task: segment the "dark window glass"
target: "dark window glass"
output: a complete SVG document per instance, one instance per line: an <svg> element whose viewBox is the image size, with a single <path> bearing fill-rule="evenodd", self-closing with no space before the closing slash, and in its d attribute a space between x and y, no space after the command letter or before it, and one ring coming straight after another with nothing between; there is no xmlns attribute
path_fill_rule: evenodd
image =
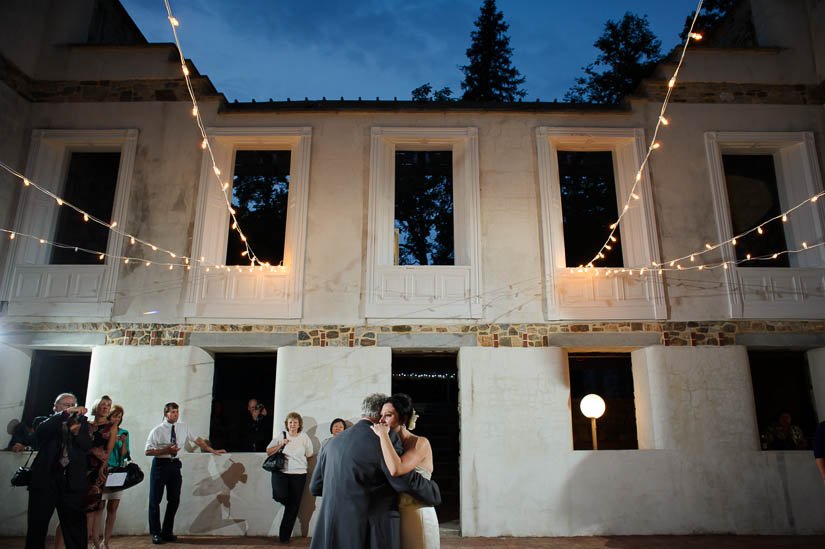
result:
<svg viewBox="0 0 825 549"><path fill-rule="evenodd" d="M111 217L116 187L120 157L120 152L73 152L70 158L69 167L63 192L64 199L97 218L109 222ZM108 228L93 222L83 222L82 214L64 205L59 211L54 241L71 246L69 249L53 247L50 264L97 264L101 263L96 254L75 252L73 246L99 252L106 252L109 233Z"/></svg>
<svg viewBox="0 0 825 549"><path fill-rule="evenodd" d="M459 423L458 400L457 359L456 353L432 354L418 354L394 353L392 357L392 393L407 393L412 399L416 413L421 417L416 426L415 433L425 437L430 441L433 450L434 470L433 479L438 483L443 501L436 509L440 524L459 520Z"/></svg>
<svg viewBox="0 0 825 549"><path fill-rule="evenodd" d="M263 452L273 437L273 427L283 430L284 418L273 418L276 365L276 355L265 353L246 354L226 353L215 354L209 441L214 448L225 449L229 452ZM248 407L249 399L255 399L268 412L254 423Z"/></svg>
<svg viewBox="0 0 825 549"><path fill-rule="evenodd" d="M77 397L79 405L84 405L86 401L86 391L88 383L91 353L77 353L57 351L38 351L33 352L30 374L23 415L23 421L29 426L35 417L52 414L55 398L62 393L72 393Z"/></svg>
<svg viewBox="0 0 825 549"><path fill-rule="evenodd" d="M594 353L580 354L572 353L568 355L570 373L572 418L574 450L592 450L591 420L582 414L580 404L583 397L592 393L599 395L605 402L606 408L603 416L597 420L598 449L638 449L633 379L631 357L629 353L610 354Z"/></svg>
<svg viewBox="0 0 825 549"><path fill-rule="evenodd" d="M610 232L610 225L617 220L617 201L613 169L612 151L587 152L583 151L558 151L560 187L562 206L566 266L575 267L588 264L606 241ZM614 233L617 241L611 244L612 248L606 255L595 264L599 267L623 267L622 249L619 228Z"/></svg>
<svg viewBox="0 0 825 549"><path fill-rule="evenodd" d="M805 351L778 350L764 351L750 350L748 354L752 378L757 418L763 450L802 450L812 448L812 439L818 424L817 417L813 404L813 395L806 355Z"/></svg>
<svg viewBox="0 0 825 549"><path fill-rule="evenodd" d="M397 263L401 265L454 265L452 151L395 151L395 227L397 235Z"/></svg>
<svg viewBox="0 0 825 549"><path fill-rule="evenodd" d="M737 235L760 225L770 219L781 214L774 162L772 155L723 155L723 161L733 234ZM776 260L769 257L774 253L784 251L787 247L782 219L766 224L761 235L756 231L739 239L735 248L737 260L742 261L739 266L748 267L789 267L789 259L787 254L779 255ZM768 258L745 260L748 253L754 258L767 256Z"/></svg>
<svg viewBox="0 0 825 549"><path fill-rule="evenodd" d="M232 196L232 204L236 212L236 217L248 241L254 244L253 251L261 261L277 265L283 260L286 224L290 166L290 150L241 150L236 152ZM249 265L249 258L240 254L247 250L237 231L232 229L230 224L228 239L226 265Z"/></svg>

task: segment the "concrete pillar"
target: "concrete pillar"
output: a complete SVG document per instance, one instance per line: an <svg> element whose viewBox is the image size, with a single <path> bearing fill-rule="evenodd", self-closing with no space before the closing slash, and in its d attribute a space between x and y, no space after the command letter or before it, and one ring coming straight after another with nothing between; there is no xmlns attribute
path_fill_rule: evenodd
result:
<svg viewBox="0 0 825 549"><path fill-rule="evenodd" d="M103 394L109 395L115 404L121 404L125 410L122 427L129 431L131 455L144 471L146 478L142 483L126 491L118 513L116 532L123 534L142 534L148 530L147 507L151 458L143 454L149 432L162 421L164 405L172 400L180 405L180 420L188 425L196 435L207 438L209 431L214 365L213 356L198 347L143 346L139 347L117 346L99 346L93 348L89 376L87 395L87 406ZM205 497L195 497L191 483L195 480L186 475L194 462L204 459L224 461L228 459L187 454L181 456L184 463L184 482L181 505L177 515L176 526L177 533L187 533L190 522L204 504Z"/></svg>
<svg viewBox="0 0 825 549"><path fill-rule="evenodd" d="M460 416L461 531L466 536L547 535L547 518L564 516L562 492L563 477L548 469L562 468L563 456L572 451L572 429L570 417L569 373L564 352L559 348L498 348L464 347L458 353Z"/></svg>
<svg viewBox="0 0 825 549"><path fill-rule="evenodd" d="M0 343L0 375L3 381L0 385L0 425L4 431L0 443L4 449L12 435L6 433L6 428L12 420L21 420L27 391L31 362L31 350L22 350Z"/></svg>
<svg viewBox="0 0 825 549"><path fill-rule="evenodd" d="M283 430L285 415L292 411L300 413L303 419L304 431L313 442L316 458L322 441L330 437L329 428L332 419L340 417L350 422L357 421L360 417L361 402L366 395L377 392L389 394L391 390L392 360L391 349L383 347L353 348L339 347L283 347L278 349L274 413L274 431ZM313 498L306 487L304 491L299 516L293 531L293 536L310 536L315 526L316 509L320 508L321 498ZM275 516L268 535L277 535L282 513L282 506L275 504ZM307 486L317 459L311 458Z"/></svg>
<svg viewBox="0 0 825 549"><path fill-rule="evenodd" d="M724 449L740 451L759 449L759 438L752 385L746 348L742 346L710 347L675 347L653 346L632 352L634 385L637 414L637 425L640 449L676 449L694 453L712 452Z"/></svg>

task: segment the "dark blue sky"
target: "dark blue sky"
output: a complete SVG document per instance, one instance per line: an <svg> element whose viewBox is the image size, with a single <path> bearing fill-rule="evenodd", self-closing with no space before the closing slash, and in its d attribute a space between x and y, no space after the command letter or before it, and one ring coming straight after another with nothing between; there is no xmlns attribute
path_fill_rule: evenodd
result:
<svg viewBox="0 0 825 549"><path fill-rule="evenodd" d="M428 81L435 89L448 86L460 97L463 75L458 66L467 63L465 53L483 0L231 0L169 0L180 23L179 34L183 51L228 99L241 101L295 98L355 98L409 99L411 90ZM652 29L662 42L664 53L676 45L686 17L696 8L699 0L498 0L497 4L509 24L514 66L526 77L527 100L559 101L581 73L581 67L593 61L598 52L591 45L602 33L606 19L620 19L626 11L648 16ZM173 41L162 0L120 0L151 43Z"/></svg>

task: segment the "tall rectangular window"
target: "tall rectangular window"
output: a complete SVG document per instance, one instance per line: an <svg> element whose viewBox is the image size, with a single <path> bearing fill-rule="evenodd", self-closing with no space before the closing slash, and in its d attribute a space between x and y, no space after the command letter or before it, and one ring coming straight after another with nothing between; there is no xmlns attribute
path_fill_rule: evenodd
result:
<svg viewBox="0 0 825 549"><path fill-rule="evenodd" d="M774 160L772 155L755 155L725 154L722 157L733 234L738 235L759 226L780 215L782 211L779 195ZM739 239L736 248L736 258L742 267L790 267L788 254L778 255L776 259L771 258L773 254L788 249L783 221L776 219L764 227L762 233L755 231ZM746 259L749 253L752 259Z"/></svg>
<svg viewBox="0 0 825 549"><path fill-rule="evenodd" d="M276 266L283 260L286 230L291 154L289 150L238 150L235 154L235 165L233 177L232 205L236 212L236 217L249 242L253 242L255 256ZM235 230L230 225L227 244L226 265L240 265L250 263L244 254L246 247Z"/></svg>
<svg viewBox="0 0 825 549"><path fill-rule="evenodd" d="M395 226L397 242L397 265L454 265L453 177L452 150L434 151L395 151Z"/></svg>
<svg viewBox="0 0 825 549"><path fill-rule="evenodd" d="M111 220L120 162L120 152L72 152L62 194L66 201L73 204L97 218L107 222ZM70 248L53 247L50 264L100 264L97 254L75 252L74 247L90 250L100 253L107 251L109 232L107 228L93 222L83 222L81 215L73 209L65 206L60 208L53 240Z"/></svg>
<svg viewBox="0 0 825 549"><path fill-rule="evenodd" d="M559 176L562 208L565 257L567 268L588 264L605 241L610 231L610 225L615 222L618 215L616 191L613 169L613 156L611 151L570 151L558 150ZM617 240L612 246L612 250L604 259L599 261L599 267L624 267L618 227L614 233Z"/></svg>

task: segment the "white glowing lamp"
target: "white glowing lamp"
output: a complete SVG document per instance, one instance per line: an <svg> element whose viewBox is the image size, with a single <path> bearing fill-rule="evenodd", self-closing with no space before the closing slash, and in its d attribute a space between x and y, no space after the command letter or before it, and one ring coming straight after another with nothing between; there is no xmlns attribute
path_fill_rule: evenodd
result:
<svg viewBox="0 0 825 549"><path fill-rule="evenodd" d="M599 395L593 394L589 394L582 398L580 405L580 409L585 416L592 419L598 419L604 414L606 406L604 400Z"/></svg>
<svg viewBox="0 0 825 549"><path fill-rule="evenodd" d="M588 394L580 401L580 408L583 414L591 420L591 429L593 450L598 450L596 420L604 414L606 406L604 401L599 395L593 394Z"/></svg>

